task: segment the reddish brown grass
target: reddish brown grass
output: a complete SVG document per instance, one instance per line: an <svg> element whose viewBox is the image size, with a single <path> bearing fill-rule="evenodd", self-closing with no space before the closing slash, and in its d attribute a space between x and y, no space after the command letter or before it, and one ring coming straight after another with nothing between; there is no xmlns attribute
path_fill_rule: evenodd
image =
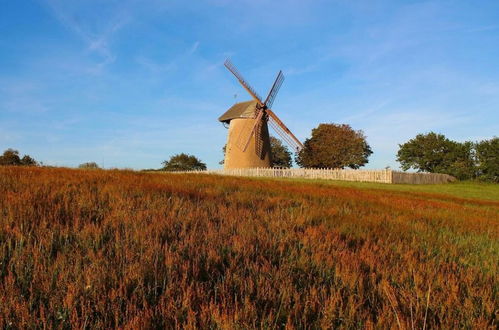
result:
<svg viewBox="0 0 499 330"><path fill-rule="evenodd" d="M390 327L413 328L496 327L498 323L499 202L484 202L432 195L377 191L312 184L197 175L144 174L124 171L94 171L30 168L1 168L0 173L0 327L67 327L82 328L135 327L247 328Z"/></svg>

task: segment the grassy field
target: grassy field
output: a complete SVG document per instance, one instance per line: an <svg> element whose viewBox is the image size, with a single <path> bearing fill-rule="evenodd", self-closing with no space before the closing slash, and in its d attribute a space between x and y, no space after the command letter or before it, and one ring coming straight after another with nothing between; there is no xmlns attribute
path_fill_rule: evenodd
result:
<svg viewBox="0 0 499 330"><path fill-rule="evenodd" d="M457 184L437 186L396 186L352 183L270 180L198 175L8 167L0 169L0 328L54 327L95 328L123 327L214 328L316 328L347 327L454 328L458 327L493 328L498 326L499 266L499 204L496 185Z"/></svg>
<svg viewBox="0 0 499 330"><path fill-rule="evenodd" d="M406 184L394 184L374 183L354 182L342 181L320 180L300 179L301 180L291 179L280 179L283 180L288 180L306 183L333 185L343 187L349 187L368 190L373 189L414 193L443 194L457 197L499 201L499 184L491 183L471 182L473 181L458 182L443 184L414 185Z"/></svg>

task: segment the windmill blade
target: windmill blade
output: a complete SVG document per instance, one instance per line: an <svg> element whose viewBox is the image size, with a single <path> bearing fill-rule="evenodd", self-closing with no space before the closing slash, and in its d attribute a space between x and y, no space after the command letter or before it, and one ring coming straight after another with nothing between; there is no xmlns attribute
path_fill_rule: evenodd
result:
<svg viewBox="0 0 499 330"><path fill-rule="evenodd" d="M252 137L256 130L261 123L264 112L261 109L255 119L254 123L251 127L251 130L245 132L240 134L236 143L244 153L248 147ZM246 125L251 124L251 121L248 120Z"/></svg>
<svg viewBox="0 0 499 330"><path fill-rule="evenodd" d="M284 132L276 122L271 118L269 118L269 124L273 129L287 145L297 152L300 152L298 151L302 149L301 148L288 134Z"/></svg>
<svg viewBox="0 0 499 330"><path fill-rule="evenodd" d="M271 108L277 94L284 80L284 76L281 70L279 72L275 81L264 103L264 104L267 108Z"/></svg>
<svg viewBox="0 0 499 330"><path fill-rule="evenodd" d="M254 137L255 141L255 149L256 155L261 159L265 158L264 157L264 150L263 146L264 146L262 138L262 131L263 120L259 120L255 125Z"/></svg>
<svg viewBox="0 0 499 330"><path fill-rule="evenodd" d="M246 81L229 59L227 59L224 64L225 67L232 73L233 73L240 83L248 92L254 99L258 101L260 105L263 105L261 98L251 86Z"/></svg>
<svg viewBox="0 0 499 330"><path fill-rule="evenodd" d="M266 111L267 115L268 113L269 123L271 126L285 142L297 152L299 152L303 147L303 145L294 135L284 124L277 116L272 110L268 109Z"/></svg>
<svg viewBox="0 0 499 330"><path fill-rule="evenodd" d="M243 151L245 150L246 142L251 138L253 131L253 122L249 120L246 120L240 130L235 140L235 144L239 149Z"/></svg>

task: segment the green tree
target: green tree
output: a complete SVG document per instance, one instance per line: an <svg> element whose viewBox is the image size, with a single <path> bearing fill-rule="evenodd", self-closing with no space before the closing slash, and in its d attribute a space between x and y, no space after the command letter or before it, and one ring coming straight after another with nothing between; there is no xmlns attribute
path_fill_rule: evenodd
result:
<svg viewBox="0 0 499 330"><path fill-rule="evenodd" d="M206 164L200 161L199 159L192 155L184 154L186 153L182 153L173 156L168 160L161 163L164 165L162 169L166 171L179 171L200 170L206 170Z"/></svg>
<svg viewBox="0 0 499 330"><path fill-rule="evenodd" d="M27 155L25 155L21 158L19 155L19 151L10 148L6 150L5 150L3 154L0 156L0 166L37 166L38 164L31 156Z"/></svg>
<svg viewBox="0 0 499 330"><path fill-rule="evenodd" d="M476 144L476 157L478 165L478 171L480 178L486 180L495 182L499 182L499 137L494 137L493 139L481 141Z"/></svg>
<svg viewBox="0 0 499 330"><path fill-rule="evenodd" d="M223 148L222 147L223 155L223 159L220 161L219 162L220 165L224 165L225 156L226 152L227 145L225 144Z"/></svg>
<svg viewBox="0 0 499 330"><path fill-rule="evenodd" d="M442 173L449 174L461 179L469 179L475 177L476 170L474 158L474 147L472 142L459 143L455 141L451 141L442 134L432 132L425 134L419 134L414 138L403 144L399 145L399 150L397 154L397 160L401 165L401 169L406 170L413 168L419 172Z"/></svg>
<svg viewBox="0 0 499 330"><path fill-rule="evenodd" d="M292 165L292 154L286 146L277 138L270 136L270 144L272 159L272 167L290 168Z"/></svg>
<svg viewBox="0 0 499 330"><path fill-rule="evenodd" d="M475 157L475 143L468 141L461 143L453 141L453 148L451 156L451 160L450 164L447 169L441 169L442 173L449 174L461 180L472 179L476 177L477 173L477 169Z"/></svg>
<svg viewBox="0 0 499 330"><path fill-rule="evenodd" d="M0 165L5 166L17 166L21 165L21 159L19 155L19 151L10 148L4 151L4 152L0 158Z"/></svg>
<svg viewBox="0 0 499 330"><path fill-rule="evenodd" d="M78 168L83 169L98 169L100 168L96 162L87 162L79 165Z"/></svg>
<svg viewBox="0 0 499 330"><path fill-rule="evenodd" d="M311 138L307 139L304 144L304 148L299 152L296 158L296 162L302 167L313 168L342 168L349 167L355 169L365 165L368 161L368 157L373 153L362 131L358 130L354 130L347 124L332 124L321 124L316 128L313 129Z"/></svg>
<svg viewBox="0 0 499 330"><path fill-rule="evenodd" d="M38 162L30 156L28 155L24 155L21 160L21 165L26 166L37 166L38 164Z"/></svg>

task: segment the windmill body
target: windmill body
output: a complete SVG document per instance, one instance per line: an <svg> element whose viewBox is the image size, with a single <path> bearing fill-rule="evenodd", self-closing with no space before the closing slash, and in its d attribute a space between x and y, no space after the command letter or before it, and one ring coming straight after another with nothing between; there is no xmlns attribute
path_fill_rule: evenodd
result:
<svg viewBox="0 0 499 330"><path fill-rule="evenodd" d="M303 146L301 143L291 132L275 114L270 108L281 85L284 79L282 72L279 73L265 101L263 101L250 85L245 80L229 60L226 60L225 65L236 77L241 84L248 92L252 96L254 100L235 104L220 117L219 121L229 126L224 163L224 168L228 169L239 168L245 168L268 167L272 166L272 159L268 126L268 122L280 136L286 142L294 149L298 152Z"/></svg>
<svg viewBox="0 0 499 330"><path fill-rule="evenodd" d="M223 122L229 125L224 162L224 168L228 169L235 168L245 168L270 167L272 163L271 161L270 140L267 122L261 119L260 125L256 125L255 113L257 110L257 101L249 101L247 102L237 103L219 118L219 121ZM253 134L245 151L238 141L242 141L240 135L253 127L257 126L258 131Z"/></svg>

